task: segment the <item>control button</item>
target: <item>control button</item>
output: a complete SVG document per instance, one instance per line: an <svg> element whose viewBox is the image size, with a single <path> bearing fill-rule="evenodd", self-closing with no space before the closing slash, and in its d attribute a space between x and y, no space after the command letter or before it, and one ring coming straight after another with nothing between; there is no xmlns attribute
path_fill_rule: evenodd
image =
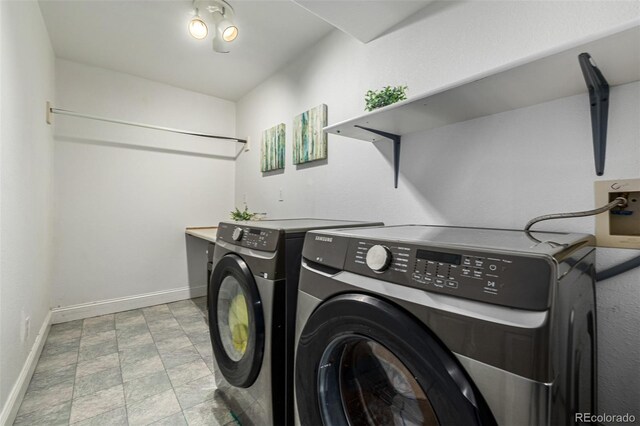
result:
<svg viewBox="0 0 640 426"><path fill-rule="evenodd" d="M241 240L244 233L243 229L239 227L236 227L233 232L232 235L233 240L238 241L240 241Z"/></svg>
<svg viewBox="0 0 640 426"><path fill-rule="evenodd" d="M484 263L485 262L481 259L476 259L475 262L474 261L476 267L482 267Z"/></svg>
<svg viewBox="0 0 640 426"><path fill-rule="evenodd" d="M467 268L463 268L462 271L462 275L465 276L470 276L472 273L471 269Z"/></svg>
<svg viewBox="0 0 640 426"><path fill-rule="evenodd" d="M443 287L445 283L445 280L440 279L436 278L434 281L434 285L438 287Z"/></svg>
<svg viewBox="0 0 640 426"><path fill-rule="evenodd" d="M423 280L427 283L431 283L433 282L433 278L429 277L423 277Z"/></svg>
<svg viewBox="0 0 640 426"><path fill-rule="evenodd" d="M458 288L458 283L454 281L447 280L445 283L446 287L451 288Z"/></svg>
<svg viewBox="0 0 640 426"><path fill-rule="evenodd" d="M474 277L481 278L482 276L482 271L480 270L474 270L473 273Z"/></svg>
<svg viewBox="0 0 640 426"><path fill-rule="evenodd" d="M369 268L376 272L381 272L387 269L392 260L392 256L391 252L387 247L380 245L375 245L367 251L366 259L366 263Z"/></svg>
<svg viewBox="0 0 640 426"><path fill-rule="evenodd" d="M490 264L489 266L489 270L494 271L498 270L497 269L497 265L494 264Z"/></svg>
<svg viewBox="0 0 640 426"><path fill-rule="evenodd" d="M472 262L471 263L471 258L469 257L464 257L463 260L463 265L468 266L470 266Z"/></svg>
<svg viewBox="0 0 640 426"><path fill-rule="evenodd" d="M487 280L487 282L486 286L488 287L495 288L496 286L496 281L494 280Z"/></svg>
<svg viewBox="0 0 640 426"><path fill-rule="evenodd" d="M412 275L413 279L418 280L422 280L423 278L423 276L422 275L418 273L415 273Z"/></svg>

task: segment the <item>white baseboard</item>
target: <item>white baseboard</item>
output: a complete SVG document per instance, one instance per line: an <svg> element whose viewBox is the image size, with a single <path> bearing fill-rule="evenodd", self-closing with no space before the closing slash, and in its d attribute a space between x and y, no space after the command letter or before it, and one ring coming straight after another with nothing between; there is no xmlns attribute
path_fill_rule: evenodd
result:
<svg viewBox="0 0 640 426"><path fill-rule="evenodd" d="M186 287L156 292L106 300L52 309L52 316L51 320L53 324L119 312L183 300L198 297L205 296L207 291L206 285L196 287Z"/></svg>
<svg viewBox="0 0 640 426"><path fill-rule="evenodd" d="M49 311L46 316L32 347L15 384L11 390L4 407L0 413L0 425L11 425L14 421L27 389L36 366L41 354L51 326L52 313Z"/></svg>

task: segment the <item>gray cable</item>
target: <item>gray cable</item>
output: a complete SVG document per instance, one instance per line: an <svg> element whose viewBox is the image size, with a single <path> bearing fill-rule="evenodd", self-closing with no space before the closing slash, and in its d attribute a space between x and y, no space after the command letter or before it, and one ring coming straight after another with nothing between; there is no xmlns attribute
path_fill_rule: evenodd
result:
<svg viewBox="0 0 640 426"><path fill-rule="evenodd" d="M587 216L596 215L608 211L618 206L625 206L627 203L627 199L623 197L617 197L616 199L604 206L596 209L586 211L563 213L545 215L536 217L528 222L523 230L528 231L535 224L542 221L554 219L572 218L579 217L583 217Z"/></svg>
<svg viewBox="0 0 640 426"><path fill-rule="evenodd" d="M588 216L595 215L608 211L618 206L627 206L627 199L623 197L617 197L616 199L604 206L596 209L586 211L554 214L540 216L533 219L526 224L525 229L528 233L530 228L536 223L547 220ZM623 273L640 266L640 256L638 256L620 264L599 272L596 275L596 281L600 282Z"/></svg>

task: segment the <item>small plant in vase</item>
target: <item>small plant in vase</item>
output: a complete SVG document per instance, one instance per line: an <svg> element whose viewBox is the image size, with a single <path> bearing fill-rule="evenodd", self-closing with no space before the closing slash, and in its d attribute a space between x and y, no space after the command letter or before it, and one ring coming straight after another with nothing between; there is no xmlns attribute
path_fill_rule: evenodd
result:
<svg viewBox="0 0 640 426"><path fill-rule="evenodd" d="M230 218L235 221L249 221L255 218L257 214L258 213L252 213L248 211L248 206L245 205L245 207L243 211L239 210L236 206L235 210L230 212Z"/></svg>
<svg viewBox="0 0 640 426"><path fill-rule="evenodd" d="M384 87L378 91L368 90L365 96L365 110L370 111L407 99L406 92L408 87L404 85L392 87L388 86Z"/></svg>

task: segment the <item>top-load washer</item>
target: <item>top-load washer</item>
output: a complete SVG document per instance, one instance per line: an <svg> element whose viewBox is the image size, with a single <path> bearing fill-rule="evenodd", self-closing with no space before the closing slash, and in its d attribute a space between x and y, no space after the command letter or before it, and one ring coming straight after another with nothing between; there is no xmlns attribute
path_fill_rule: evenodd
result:
<svg viewBox="0 0 640 426"><path fill-rule="evenodd" d="M244 425L282 425L293 424L293 365L296 300L302 248L305 232L315 229L376 226L382 223L311 219L290 219L241 222L221 222L218 229L208 296L210 334L214 353L214 372L219 400L227 406L217 411L221 417L218 422L235 420Z"/></svg>
<svg viewBox="0 0 640 426"><path fill-rule="evenodd" d="M488 425L576 425L575 413L596 413L596 344L594 274L594 239L591 235L430 226L398 226L347 230L309 232L306 237L299 286L296 344L295 387L300 425Z"/></svg>

